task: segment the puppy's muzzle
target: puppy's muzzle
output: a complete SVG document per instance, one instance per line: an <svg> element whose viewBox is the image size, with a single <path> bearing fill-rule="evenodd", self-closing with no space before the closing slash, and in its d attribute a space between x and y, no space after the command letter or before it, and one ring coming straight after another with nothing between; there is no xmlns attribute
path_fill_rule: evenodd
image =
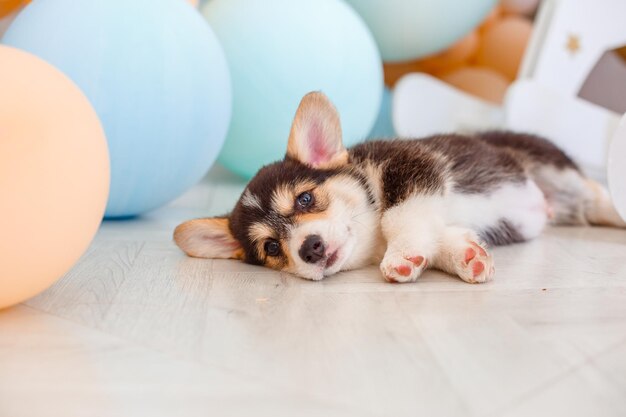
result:
<svg viewBox="0 0 626 417"><path fill-rule="evenodd" d="M321 236L317 235L308 235L305 239L298 252L301 259L307 263L316 263L324 258L326 248Z"/></svg>

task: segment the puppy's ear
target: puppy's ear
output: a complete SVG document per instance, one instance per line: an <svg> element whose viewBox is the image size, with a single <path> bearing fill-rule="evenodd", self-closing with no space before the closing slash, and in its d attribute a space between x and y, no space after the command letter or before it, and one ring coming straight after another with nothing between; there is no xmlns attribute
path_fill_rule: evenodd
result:
<svg viewBox="0 0 626 417"><path fill-rule="evenodd" d="M342 143L342 135L339 114L326 95L320 92L311 92L304 96L298 108L292 125L288 144L287 157L291 158L314 168L326 169L335 168L348 163L348 153Z"/></svg>
<svg viewBox="0 0 626 417"><path fill-rule="evenodd" d="M219 258L226 259L230 258L239 259L243 259L243 250L241 246L231 233L229 227L229 218L208 218L191 220L181 224L174 230L174 239L177 245L189 256L201 258Z"/></svg>

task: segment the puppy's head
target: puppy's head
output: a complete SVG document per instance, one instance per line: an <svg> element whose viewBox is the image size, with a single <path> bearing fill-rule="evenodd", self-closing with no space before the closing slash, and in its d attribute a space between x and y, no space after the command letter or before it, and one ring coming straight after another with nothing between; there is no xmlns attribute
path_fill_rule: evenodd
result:
<svg viewBox="0 0 626 417"><path fill-rule="evenodd" d="M378 220L373 198L363 175L350 168L348 151L342 145L339 115L330 101L321 92L312 92L303 98L296 113L291 130L285 159L262 168L247 186L231 214L227 216L192 220L179 225L174 234L175 242L190 256L208 258L233 258L291 273L310 279L317 280L344 269L356 268L367 263L372 255L377 238Z"/></svg>

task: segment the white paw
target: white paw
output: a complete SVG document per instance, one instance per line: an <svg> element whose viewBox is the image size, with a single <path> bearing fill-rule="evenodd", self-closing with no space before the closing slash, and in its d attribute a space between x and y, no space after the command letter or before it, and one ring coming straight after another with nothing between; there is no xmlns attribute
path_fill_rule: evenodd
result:
<svg viewBox="0 0 626 417"><path fill-rule="evenodd" d="M493 257L489 254L485 248L473 240L467 240L464 245L460 245L454 260L457 273L460 278L469 283L482 283L491 280L495 272Z"/></svg>
<svg viewBox="0 0 626 417"><path fill-rule="evenodd" d="M428 265L427 259L423 256L416 254L408 255L404 255L398 252L388 250L383 259L380 265L381 272L387 282L398 283L415 282Z"/></svg>

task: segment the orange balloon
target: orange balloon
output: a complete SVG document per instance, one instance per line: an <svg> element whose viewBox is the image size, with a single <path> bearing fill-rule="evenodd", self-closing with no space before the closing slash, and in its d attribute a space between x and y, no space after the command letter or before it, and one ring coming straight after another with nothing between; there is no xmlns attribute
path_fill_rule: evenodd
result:
<svg viewBox="0 0 626 417"><path fill-rule="evenodd" d="M475 59L477 65L493 68L507 77L512 81L516 78L528 42L532 31L532 23L528 19L516 16L507 16L495 23L484 32L481 39Z"/></svg>
<svg viewBox="0 0 626 417"><path fill-rule="evenodd" d="M479 37L476 31L472 31L445 51L429 57L423 58L420 63L425 73L435 74L439 72L447 71L461 66L467 62L477 50L479 41Z"/></svg>
<svg viewBox="0 0 626 417"><path fill-rule="evenodd" d="M12 12L22 6L30 2L30 0L0 0L0 18L10 14Z"/></svg>
<svg viewBox="0 0 626 417"><path fill-rule="evenodd" d="M197 8L199 4L199 0L187 0L193 7Z"/></svg>
<svg viewBox="0 0 626 417"><path fill-rule="evenodd" d="M3 18L0 18L0 39L1 39L6 31L17 15L16 13L13 13Z"/></svg>
<svg viewBox="0 0 626 417"><path fill-rule="evenodd" d="M452 71L439 77L444 81L453 86L461 90L478 97L496 104L502 104L510 82L502 75L490 68L472 67L464 67Z"/></svg>
<svg viewBox="0 0 626 417"><path fill-rule="evenodd" d="M65 75L44 61L28 53L0 45L0 184L0 308L16 304L44 290L70 269L84 252L95 234L103 216L109 189L109 163L106 139L98 117L86 97Z"/></svg>
<svg viewBox="0 0 626 417"><path fill-rule="evenodd" d="M504 12L511 14L520 14L529 16L533 14L537 9L539 4L539 0L502 0L501 3Z"/></svg>
<svg viewBox="0 0 626 417"><path fill-rule="evenodd" d="M479 32L482 33L491 27L495 23L499 21L502 17L504 12L501 6L497 5L498 6L494 7L480 25L478 29Z"/></svg>
<svg viewBox="0 0 626 417"><path fill-rule="evenodd" d="M385 84L391 87L404 75L413 72L425 72L433 75L442 72L451 70L465 65L477 50L479 38L477 33L473 31L458 41L445 51L414 61L398 63L384 63Z"/></svg>

